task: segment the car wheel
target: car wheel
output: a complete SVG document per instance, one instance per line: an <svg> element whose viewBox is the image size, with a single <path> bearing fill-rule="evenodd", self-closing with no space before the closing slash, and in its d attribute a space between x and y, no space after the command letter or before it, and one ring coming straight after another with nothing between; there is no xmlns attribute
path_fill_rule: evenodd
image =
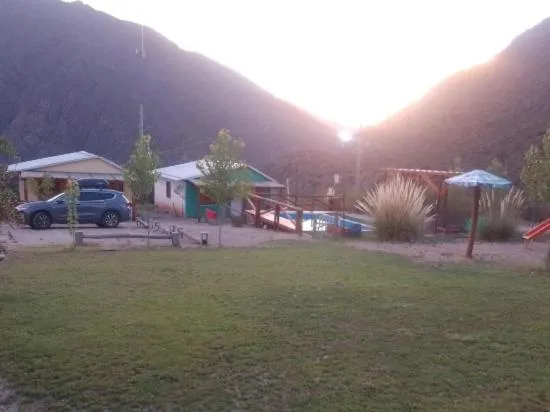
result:
<svg viewBox="0 0 550 412"><path fill-rule="evenodd" d="M50 228L51 224L52 224L52 220L49 214L45 212L39 212L35 214L34 213L31 223L32 228L38 230L44 230Z"/></svg>
<svg viewBox="0 0 550 412"><path fill-rule="evenodd" d="M112 228L114 228L118 226L120 222L120 218L118 213L115 211L109 211L105 212L102 218L101 225L105 227Z"/></svg>

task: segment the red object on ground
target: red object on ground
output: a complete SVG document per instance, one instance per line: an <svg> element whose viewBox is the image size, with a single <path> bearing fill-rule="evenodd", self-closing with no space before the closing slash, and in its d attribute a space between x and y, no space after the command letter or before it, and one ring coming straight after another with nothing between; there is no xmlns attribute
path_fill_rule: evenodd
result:
<svg viewBox="0 0 550 412"><path fill-rule="evenodd" d="M549 218L540 223L528 231L524 234L523 235L523 239L528 240L532 240L549 230L550 230L550 218Z"/></svg>
<svg viewBox="0 0 550 412"><path fill-rule="evenodd" d="M205 211L205 215L208 221L209 220L216 220L217 218L217 213L214 211L210 209L206 209Z"/></svg>

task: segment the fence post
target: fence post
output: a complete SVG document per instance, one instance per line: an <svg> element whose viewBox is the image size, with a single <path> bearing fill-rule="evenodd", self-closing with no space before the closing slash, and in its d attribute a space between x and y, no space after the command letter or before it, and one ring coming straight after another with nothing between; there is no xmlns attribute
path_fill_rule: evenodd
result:
<svg viewBox="0 0 550 412"><path fill-rule="evenodd" d="M172 245L174 247L180 247L181 245L181 238L178 232L174 231L170 232Z"/></svg>

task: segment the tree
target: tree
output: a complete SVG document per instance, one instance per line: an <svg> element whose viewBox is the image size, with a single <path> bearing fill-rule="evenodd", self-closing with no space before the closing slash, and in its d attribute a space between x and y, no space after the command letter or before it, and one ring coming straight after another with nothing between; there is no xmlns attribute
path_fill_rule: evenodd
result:
<svg viewBox="0 0 550 412"><path fill-rule="evenodd" d="M49 174L45 173L41 179L30 178L29 181L32 191L37 194L39 200L45 200L51 197L55 188L55 182L53 178Z"/></svg>
<svg viewBox="0 0 550 412"><path fill-rule="evenodd" d="M130 189L132 193L133 198L140 208L147 211L148 233L148 237L147 242L149 247L150 221L150 211L154 206L148 202L153 191L154 186L159 177L157 170L160 164L158 153L152 147L152 137L149 135L142 135L137 140L135 144L134 150L129 159L124 170L124 180Z"/></svg>
<svg viewBox="0 0 550 412"><path fill-rule="evenodd" d="M67 222L72 241L72 248L75 249L76 247L76 240L75 236L78 223L78 218L77 203L79 199L80 190L79 189L79 183L75 180L70 180L66 189L65 193L67 204Z"/></svg>
<svg viewBox="0 0 550 412"><path fill-rule="evenodd" d="M501 177L507 177L508 173L506 168L502 162L497 158L496 157L492 159L491 164L486 168L489 172Z"/></svg>
<svg viewBox="0 0 550 412"><path fill-rule="evenodd" d="M7 165L0 162L0 223L6 223L11 224L17 221L17 214L15 209L18 199L18 197L16 193L10 185L10 174L7 170ZM16 152L10 142L7 139L0 136L0 158L9 159L13 157Z"/></svg>
<svg viewBox="0 0 550 412"><path fill-rule="evenodd" d="M14 148L12 144L5 138L1 136L0 137L0 157L3 157L9 159L13 157L16 153Z"/></svg>
<svg viewBox="0 0 550 412"><path fill-rule="evenodd" d="M251 190L244 173L247 167L246 163L242 159L242 154L244 147L244 143L239 139L233 139L228 129L223 129L218 132L217 138L210 146L210 152L202 160L198 162L197 167L202 174L201 181L202 186L201 190L215 201L218 207L218 222L219 226L218 235L218 246L221 247L222 227L220 223L220 217L225 210L227 205L232 199L246 197Z"/></svg>
<svg viewBox="0 0 550 412"><path fill-rule="evenodd" d="M529 200L533 204L540 203L545 204L550 203L550 128L543 135L540 147L533 145L526 152L524 158L524 166L521 175L521 180L525 187L525 191Z"/></svg>

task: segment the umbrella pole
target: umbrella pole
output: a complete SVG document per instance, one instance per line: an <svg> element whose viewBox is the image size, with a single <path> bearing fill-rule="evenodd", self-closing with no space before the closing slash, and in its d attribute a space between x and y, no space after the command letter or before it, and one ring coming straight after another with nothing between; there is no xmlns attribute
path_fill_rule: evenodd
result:
<svg viewBox="0 0 550 412"><path fill-rule="evenodd" d="M471 224L468 243L466 257L471 259L472 257L477 228L479 213L479 208L481 193L481 187L477 185L474 189L474 204L472 213Z"/></svg>

